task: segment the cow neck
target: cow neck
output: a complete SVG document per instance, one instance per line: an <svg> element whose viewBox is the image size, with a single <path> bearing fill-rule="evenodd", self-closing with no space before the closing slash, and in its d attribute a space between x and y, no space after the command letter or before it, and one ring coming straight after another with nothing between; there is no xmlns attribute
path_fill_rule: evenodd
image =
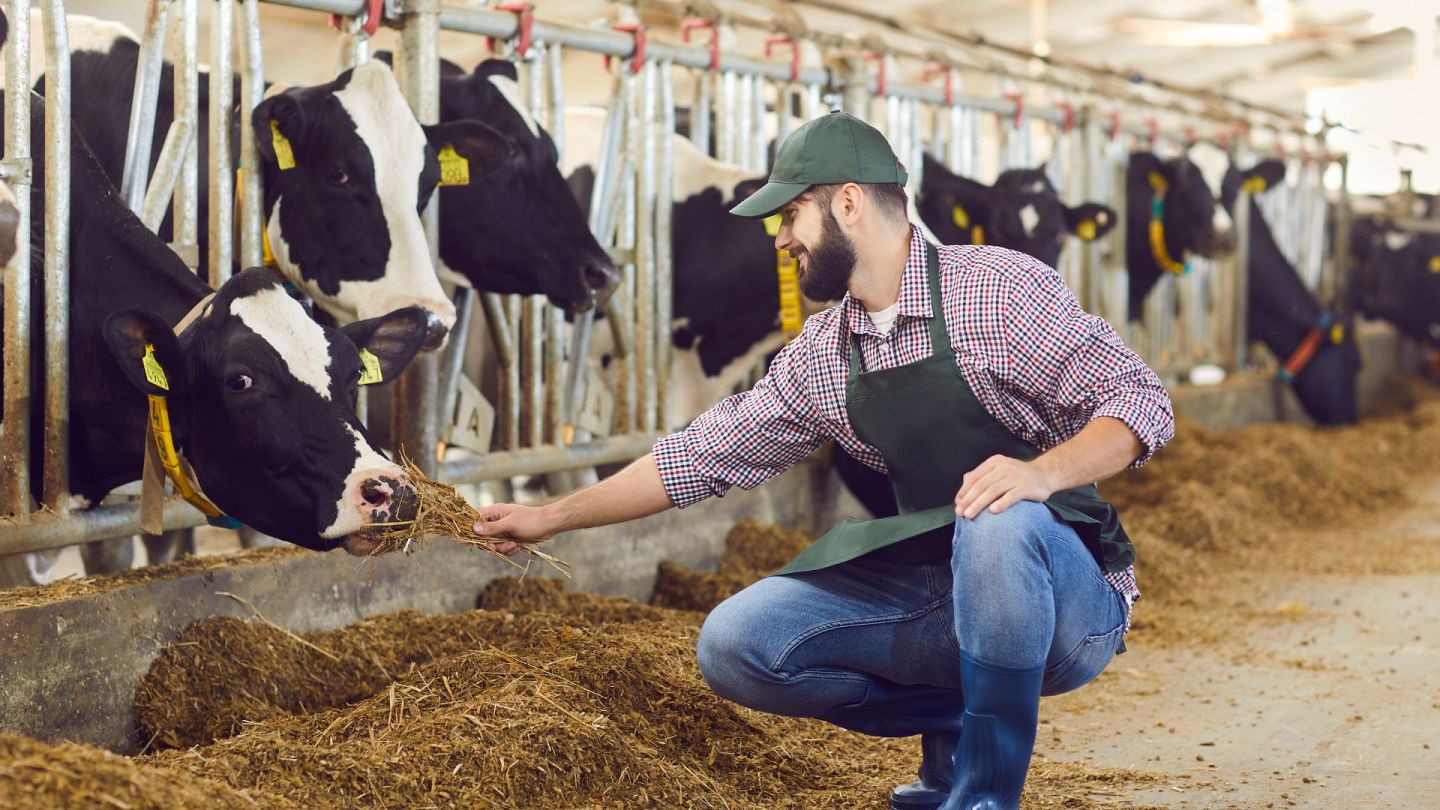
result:
<svg viewBox="0 0 1440 810"><path fill-rule="evenodd" d="M1149 170L1147 178L1154 194L1150 206L1148 229L1148 237L1152 257L1161 269L1179 275L1188 271L1188 264L1173 259L1168 250L1164 225L1165 198L1169 183L1159 172Z"/></svg>

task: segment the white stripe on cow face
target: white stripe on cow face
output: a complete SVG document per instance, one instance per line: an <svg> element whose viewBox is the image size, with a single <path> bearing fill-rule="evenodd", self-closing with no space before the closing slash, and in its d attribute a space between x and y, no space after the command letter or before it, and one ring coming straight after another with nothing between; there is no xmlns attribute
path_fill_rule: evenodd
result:
<svg viewBox="0 0 1440 810"><path fill-rule="evenodd" d="M369 151L374 169L376 190L390 238L390 250L383 278L369 282L342 282L338 297L351 303L343 310L360 319L378 316L396 308L396 303L423 303L449 325L454 323L454 311L439 283L417 209L420 175L424 167L426 136L402 96L390 69L379 61L370 61L354 68L350 82L334 95L353 122L358 136ZM330 297L316 296L318 300L333 301Z"/></svg>
<svg viewBox="0 0 1440 810"><path fill-rule="evenodd" d="M1212 224L1216 234L1229 233L1234 227L1228 212L1220 202L1224 179L1230 167L1230 160L1228 154L1217 146L1206 141L1198 141L1188 149L1186 156L1200 171L1216 203Z"/></svg>
<svg viewBox="0 0 1440 810"><path fill-rule="evenodd" d="M297 380L313 389L324 400L330 400L329 343L322 328L307 316L302 307L278 287L267 287L254 294L234 299L229 310L248 328L271 346Z"/></svg>
<svg viewBox="0 0 1440 810"><path fill-rule="evenodd" d="M1027 239L1033 237L1036 227L1039 223L1040 217L1033 203L1028 203L1020 210L1019 215L1022 225L1024 233Z"/></svg>
<svg viewBox="0 0 1440 810"><path fill-rule="evenodd" d="M353 441L356 457L354 464L346 476L340 499L336 503L336 520L321 532L321 537L331 539L346 536L366 528L366 517L358 499L364 481L380 474L398 477L402 475L400 468L375 450L369 442L349 424L344 424L345 429Z"/></svg>
<svg viewBox="0 0 1440 810"><path fill-rule="evenodd" d="M539 128L527 106L522 102L518 85L515 81L507 77L498 75L490 75L489 80L497 89L521 118L533 137L539 138Z"/></svg>

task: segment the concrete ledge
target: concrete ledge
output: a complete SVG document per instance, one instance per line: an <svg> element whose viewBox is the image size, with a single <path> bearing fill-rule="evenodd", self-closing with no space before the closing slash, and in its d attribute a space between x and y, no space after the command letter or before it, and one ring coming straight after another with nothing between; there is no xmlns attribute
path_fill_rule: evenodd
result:
<svg viewBox="0 0 1440 810"><path fill-rule="evenodd" d="M221 592L247 599L268 619L297 632L338 628L372 615L404 609L438 613L472 609L481 590L493 578L517 574L515 568L487 554L436 541L413 556L360 561L341 552L299 555L274 561L230 566L203 574L139 584L44 605L0 610L0 728L48 741L71 740L99 745L123 753L135 753L144 743L137 735L131 704L135 690L160 648L195 620L216 616L251 617L250 610ZM634 523L572 533L554 541L552 553L574 564L576 589L646 601L653 587L656 563L667 558L698 569L713 569L722 553L726 531L742 516L785 525L829 525L835 506L835 489L823 467L805 463L753 492L738 491L682 511L673 510ZM532 565L530 576L555 576L547 565Z"/></svg>

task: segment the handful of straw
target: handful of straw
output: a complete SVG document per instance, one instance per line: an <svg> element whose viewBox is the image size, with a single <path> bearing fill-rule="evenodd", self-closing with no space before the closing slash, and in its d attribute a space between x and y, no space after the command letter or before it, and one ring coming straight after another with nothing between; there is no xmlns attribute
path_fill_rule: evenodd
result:
<svg viewBox="0 0 1440 810"><path fill-rule="evenodd" d="M474 534L473 525L484 518L453 487L431 480L402 452L399 462L415 489L417 505L415 517L412 521L376 524L372 538L378 543L371 556L398 551L409 554L421 542L432 537L450 537L460 544L478 547L523 570L528 570L528 564L522 564L492 548L490 543L509 540L520 544L524 552L543 561L569 578L572 565L538 549L537 543L500 536L480 537Z"/></svg>

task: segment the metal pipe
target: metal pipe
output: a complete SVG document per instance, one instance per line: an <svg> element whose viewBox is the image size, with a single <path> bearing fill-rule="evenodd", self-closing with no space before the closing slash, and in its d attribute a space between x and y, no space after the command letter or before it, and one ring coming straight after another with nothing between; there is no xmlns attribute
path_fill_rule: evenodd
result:
<svg viewBox="0 0 1440 810"><path fill-rule="evenodd" d="M523 299L523 381L525 395L523 412L524 420L523 438L526 446L534 447L542 444L542 431L544 411L544 369L542 363L544 355L544 314L547 301L541 296L528 296Z"/></svg>
<svg viewBox="0 0 1440 810"><path fill-rule="evenodd" d="M449 342L444 351L438 401L441 407L437 417L441 426L448 425L458 405L459 379L462 375L466 341L472 320L476 292L468 286L460 286L455 293L456 320Z"/></svg>
<svg viewBox="0 0 1440 810"><path fill-rule="evenodd" d="M197 0L178 0L179 58L174 68L174 107L177 121L188 121L197 144L199 136L198 85L198 43ZM188 150L181 163L180 175L174 192L172 241L183 248L182 256L197 248L198 240L198 174L199 146ZM200 258L196 254L191 260L198 266Z"/></svg>
<svg viewBox="0 0 1440 810"><path fill-rule="evenodd" d="M149 0L135 70L134 85L120 189L127 206L138 213L142 206L148 178L156 112L156 101L161 75L169 0Z"/></svg>
<svg viewBox="0 0 1440 810"><path fill-rule="evenodd" d="M563 59L562 46L558 43L546 43L546 57L549 61L550 96L552 113L548 122L547 128L557 146L557 152L559 156L559 164L564 165L565 117Z"/></svg>
<svg viewBox="0 0 1440 810"><path fill-rule="evenodd" d="M491 336L497 350L497 363L503 368L507 368L516 362L516 350L509 326L502 297L495 293L481 293L482 307L485 313Z"/></svg>
<svg viewBox="0 0 1440 810"><path fill-rule="evenodd" d="M765 172L768 167L768 147L769 147L765 91L768 87L762 77L752 75L750 81L753 86L751 100L753 107L753 127L752 152L747 157L751 169L758 173Z"/></svg>
<svg viewBox="0 0 1440 810"><path fill-rule="evenodd" d="M434 124L439 122L439 57L438 42L439 0L406 0L402 7L400 57L396 60L402 90L418 121L423 124ZM434 477L437 466L438 433L434 416L438 407L439 360L433 352L416 358L398 380L391 423L391 435L424 474ZM432 261L438 253L438 218L439 194L433 195L422 216Z"/></svg>
<svg viewBox="0 0 1440 810"><path fill-rule="evenodd" d="M716 146L714 156L722 162L734 164L736 160L736 119L735 100L738 93L737 76L732 70L720 74L715 116Z"/></svg>
<svg viewBox="0 0 1440 810"><path fill-rule="evenodd" d="M158 159L153 177L146 189L144 199L139 212L143 224L151 231L158 231L177 185L184 163L188 157L194 137L194 126L189 122L176 118L171 124Z"/></svg>
<svg viewBox="0 0 1440 810"><path fill-rule="evenodd" d="M666 417L666 401L672 356L673 312L673 264L674 256L672 234L674 176L674 125L673 68L669 62L660 62L661 73L659 109L661 120L659 130L660 144L657 177L655 227L656 261L655 273L656 281L655 357L658 420L662 430L669 427Z"/></svg>
<svg viewBox="0 0 1440 810"><path fill-rule="evenodd" d="M1337 217L1337 225L1331 252L1333 267L1329 293L1332 303L1338 301L1343 302L1345 293L1349 288L1350 267L1349 262L1353 223L1353 215L1352 202L1348 186L1349 173L1348 156L1341 155L1339 161L1341 177L1340 184Z"/></svg>
<svg viewBox="0 0 1440 810"><path fill-rule="evenodd" d="M526 350L521 337L521 297L516 295L503 296L506 319L506 326L511 330L510 339L518 349L519 355L512 364L504 368L500 413L503 418L503 434L505 438L504 446L507 450L516 451L520 449L520 425L523 393L521 385L522 367Z"/></svg>
<svg viewBox="0 0 1440 810"><path fill-rule="evenodd" d="M31 257L31 187L32 183L29 56L30 40L28 0L11 0L8 7L9 33L5 49L5 150L6 180L14 192L17 217L15 251L4 273L4 430L0 432L0 467L7 471L0 479L0 514L8 514L19 524L29 523L31 502L30 457Z"/></svg>
<svg viewBox="0 0 1440 810"><path fill-rule="evenodd" d="M211 286L218 289L230 278L233 259L234 216L233 211L234 181L230 158L231 152L233 92L233 64L232 43L234 16L234 0L217 0L211 19L211 41L209 83L209 143L210 175L208 200L209 212L208 261Z"/></svg>
<svg viewBox="0 0 1440 810"><path fill-rule="evenodd" d="M624 433L633 430L636 423L638 380L636 361L636 345L639 337L634 327L637 302L636 288L640 248L637 242L638 194L642 161L641 103L638 97L638 76L627 74L620 80L620 90L625 99L626 114L624 148L626 168L621 178L618 201L620 205L616 242L617 247L634 251L636 259L622 269L624 280L610 302L614 315L609 319L618 349L624 347L624 353L618 352L620 379L616 410L619 415L619 430Z"/></svg>
<svg viewBox="0 0 1440 810"><path fill-rule="evenodd" d="M71 81L67 23L62 0L45 0L42 18L46 48L45 161L44 314L46 375L42 503L62 516L69 512L69 291L70 287L69 254L71 187ZM29 235L17 232L17 240Z"/></svg>
<svg viewBox="0 0 1440 810"><path fill-rule="evenodd" d="M262 232L264 227L262 173L259 169L260 160L253 127L249 123L252 112L264 100L263 55L260 32L259 0L242 0L244 46L243 51L239 124L240 138L240 164L253 170L244 172L239 216L240 240L240 265L245 268L259 266L263 263Z"/></svg>
<svg viewBox="0 0 1440 810"><path fill-rule="evenodd" d="M543 366L545 370L544 431L544 442L553 444L561 442L563 380L568 370L565 365L563 351L565 312L561 307L546 307Z"/></svg>
<svg viewBox="0 0 1440 810"><path fill-rule="evenodd" d="M442 463L439 470L441 479L454 484L464 484L505 479L517 476L533 475L563 470L570 470L633 460L649 453L658 437L654 435L639 434L598 439L584 444L561 446L549 446L518 452L498 452L482 455L475 455ZM0 528L0 543L5 539L5 532Z"/></svg>
<svg viewBox="0 0 1440 810"><path fill-rule="evenodd" d="M69 513L63 520L48 516L27 523L0 522L0 556L17 553L49 550L91 541L107 539L140 533L140 506L138 500ZM164 525L167 530L195 527L206 524L206 519L198 510L181 500L172 497L164 502Z"/></svg>
<svg viewBox="0 0 1440 810"><path fill-rule="evenodd" d="M707 69L699 71L695 76L696 92L691 109L690 122L690 139L703 154L714 156L714 151L711 147L711 118L713 103L713 83L716 75Z"/></svg>
<svg viewBox="0 0 1440 810"><path fill-rule="evenodd" d="M1234 312L1234 366L1232 370L1236 372L1244 370L1248 364L1248 305L1250 241L1251 195L1243 190L1238 193L1235 204L1234 221L1237 237Z"/></svg>
<svg viewBox="0 0 1440 810"><path fill-rule="evenodd" d="M633 144L639 170L635 241L636 247L636 296L635 300L636 348L634 363L638 375L639 411L636 426L646 433L655 431L657 394L654 352L656 299L655 295L656 245L654 231L656 200L656 144L657 65L653 61L646 63L641 75L641 87L638 111L639 138Z"/></svg>

